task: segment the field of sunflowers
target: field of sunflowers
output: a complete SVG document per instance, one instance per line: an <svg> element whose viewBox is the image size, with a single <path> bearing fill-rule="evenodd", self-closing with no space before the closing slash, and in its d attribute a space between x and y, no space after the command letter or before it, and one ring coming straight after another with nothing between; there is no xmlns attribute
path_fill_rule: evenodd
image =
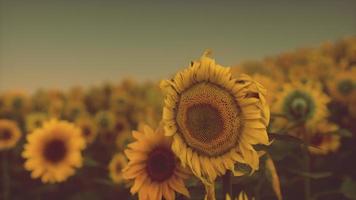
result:
<svg viewBox="0 0 356 200"><path fill-rule="evenodd" d="M356 199L356 74L356 37L348 37L338 41L325 43L316 48L304 48L254 61L247 61L231 67L221 66L217 57L216 61L211 50L207 50L194 61L187 61L187 65L174 75L163 80L141 82L134 79L125 79L118 83L109 82L89 88L75 87L68 90L39 89L31 94L15 91L0 92L0 200L44 199L59 200L133 199L146 200L202 199L277 200L333 200Z"/></svg>

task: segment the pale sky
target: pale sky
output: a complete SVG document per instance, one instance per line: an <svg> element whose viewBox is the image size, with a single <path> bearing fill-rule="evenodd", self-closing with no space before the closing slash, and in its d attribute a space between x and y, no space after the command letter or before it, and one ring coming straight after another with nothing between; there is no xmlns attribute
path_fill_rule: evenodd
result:
<svg viewBox="0 0 356 200"><path fill-rule="evenodd" d="M127 76L134 77L141 80L166 78L181 68L186 66L190 61L199 57L205 49L211 48L216 61L224 65L234 65L246 59L261 59L268 55L274 55L284 51L291 51L297 48L318 46L325 41L334 41L346 36L356 35L356 1L267 1L249 1L245 3L241 1L191 0L134 1L84 0L42 0L0 0L0 91L15 89L32 91L38 88L67 88L73 85L89 86L107 81L118 81Z"/></svg>

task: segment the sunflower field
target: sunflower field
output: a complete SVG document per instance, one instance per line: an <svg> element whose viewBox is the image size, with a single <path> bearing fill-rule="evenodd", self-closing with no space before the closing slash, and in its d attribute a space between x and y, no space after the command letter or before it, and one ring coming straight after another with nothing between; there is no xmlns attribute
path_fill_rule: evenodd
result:
<svg viewBox="0 0 356 200"><path fill-rule="evenodd" d="M331 200L356 199L356 90L356 37L349 37L338 41L325 43L316 48L304 48L254 61L248 61L229 67L220 65L218 57L216 61L211 50L207 50L194 61L187 61L187 66L164 80L140 82L134 79L126 79L118 83L109 82L89 88L73 87L68 90L40 89L30 94L19 91L0 92L0 200L32 199L37 200L88 200L105 199L172 200L176 199L211 200L219 199L258 200Z"/></svg>

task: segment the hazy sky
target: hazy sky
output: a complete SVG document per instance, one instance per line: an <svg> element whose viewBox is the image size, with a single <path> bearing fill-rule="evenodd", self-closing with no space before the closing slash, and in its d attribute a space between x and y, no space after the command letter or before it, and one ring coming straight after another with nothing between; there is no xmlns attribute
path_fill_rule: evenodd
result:
<svg viewBox="0 0 356 200"><path fill-rule="evenodd" d="M87 86L100 83L106 80L117 81L126 76L136 77L140 79L152 79L165 78L201 55L205 48L211 48L217 61L225 65L233 65L245 59L258 59L284 51L290 51L298 47L317 46L322 42L356 34L356 1L329 0L311 1L249 1L245 3L241 1L196 0L132 1L85 0L46 0L42 1L30 0L0 0L0 90L23 89L30 91L40 87L66 88L74 84Z"/></svg>

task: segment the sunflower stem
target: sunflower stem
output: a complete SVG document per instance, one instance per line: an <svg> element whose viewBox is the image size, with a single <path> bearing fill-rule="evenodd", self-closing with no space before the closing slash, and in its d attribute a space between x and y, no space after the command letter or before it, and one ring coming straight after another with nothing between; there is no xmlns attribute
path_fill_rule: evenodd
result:
<svg viewBox="0 0 356 200"><path fill-rule="evenodd" d="M3 174L2 178L3 184L3 199L5 200L9 200L10 198L10 182L9 173L8 158L7 153L9 153L5 150L3 153L2 158L2 168Z"/></svg>
<svg viewBox="0 0 356 200"><path fill-rule="evenodd" d="M310 163L310 157L308 149L309 143L308 139L306 139L306 143L307 145L303 147L304 153L304 162L305 172L309 174L311 172ZM304 180L305 196L304 200L310 200L311 196L311 182L310 177L306 176L304 176Z"/></svg>
<svg viewBox="0 0 356 200"><path fill-rule="evenodd" d="M224 174L226 175L223 175L222 179L223 189L222 187L223 193L223 198L225 198L226 194L229 194L230 197L233 198L232 195L232 175L230 171L228 171Z"/></svg>

